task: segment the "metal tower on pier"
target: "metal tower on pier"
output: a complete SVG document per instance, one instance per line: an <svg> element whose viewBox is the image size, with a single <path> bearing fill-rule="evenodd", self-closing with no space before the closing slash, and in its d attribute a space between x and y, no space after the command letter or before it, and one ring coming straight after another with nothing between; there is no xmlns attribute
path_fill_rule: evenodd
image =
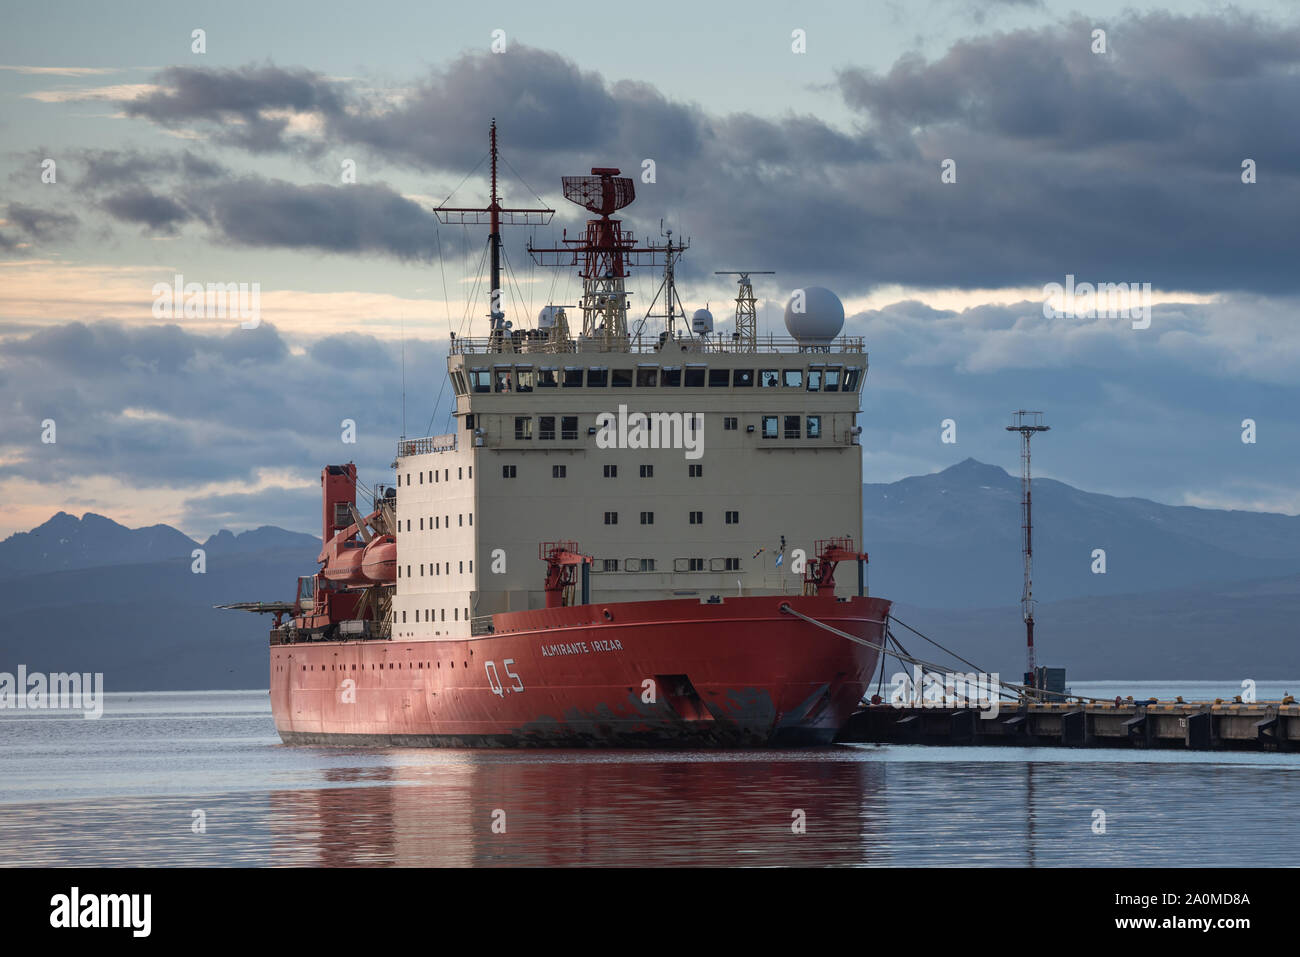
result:
<svg viewBox="0 0 1300 957"><path fill-rule="evenodd" d="M1050 427L1042 423L1042 412L1019 410L1013 413L1013 424L1006 427L1007 431L1019 432L1021 436L1022 478L1022 546L1024 564L1024 574L1021 604L1023 620L1026 626L1027 652L1027 666L1024 682L1026 687L1035 688L1037 674L1034 643L1034 600L1032 594L1032 558L1033 554L1032 535L1031 452L1030 440L1034 433L1049 431Z"/></svg>

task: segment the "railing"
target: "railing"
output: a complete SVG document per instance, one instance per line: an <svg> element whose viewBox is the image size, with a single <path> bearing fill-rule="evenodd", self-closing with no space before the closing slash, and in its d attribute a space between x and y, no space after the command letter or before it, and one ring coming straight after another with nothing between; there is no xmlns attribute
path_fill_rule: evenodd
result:
<svg viewBox="0 0 1300 957"><path fill-rule="evenodd" d="M753 348L737 339L722 337L702 337L665 340L661 344L659 336L638 336L610 340L608 346L604 339L553 341L542 337L513 334L509 337L498 336L473 338L457 337L451 343L451 354L568 354L597 352L651 354L702 353L707 354L840 353L864 353L864 337L843 336L826 343L808 343L789 337L766 336L758 338Z"/></svg>
<svg viewBox="0 0 1300 957"><path fill-rule="evenodd" d="M414 439L403 439L398 442L398 456L401 457L445 451L454 451L457 447L457 433L445 434Z"/></svg>

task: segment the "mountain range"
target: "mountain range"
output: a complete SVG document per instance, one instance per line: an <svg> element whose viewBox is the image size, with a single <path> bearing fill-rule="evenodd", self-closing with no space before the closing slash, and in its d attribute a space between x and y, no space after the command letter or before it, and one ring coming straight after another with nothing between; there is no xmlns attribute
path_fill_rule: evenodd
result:
<svg viewBox="0 0 1300 957"><path fill-rule="evenodd" d="M1300 675L1297 646L1300 611L1300 518L1287 515L1182 507L1086 492L1055 480L1034 481L1036 621L1040 663L1066 667L1070 679L1285 679ZM0 630L0 672L25 664L32 671L103 671L108 690L251 688L266 685L266 632L270 619L211 607L228 601L289 599L297 576L314 571L319 538L267 525L238 535L222 530L201 543L166 525L132 529L90 512L80 518L61 512L37 528L0 541L0 602L7 626ZM1023 670L1024 627L1021 622L1020 481L1002 469L969 459L937 473L863 487L865 546L870 555L870 591L895 600L898 617L990 671L1013 677ZM925 658L947 659L901 628L896 631L911 652ZM206 573L191 573L192 550L206 550ZM1105 549L1106 573L1094 574L1094 549Z"/></svg>

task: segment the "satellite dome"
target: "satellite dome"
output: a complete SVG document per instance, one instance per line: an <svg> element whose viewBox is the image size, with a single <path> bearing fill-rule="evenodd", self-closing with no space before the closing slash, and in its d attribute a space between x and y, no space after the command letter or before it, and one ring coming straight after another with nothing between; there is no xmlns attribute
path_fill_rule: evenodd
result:
<svg viewBox="0 0 1300 957"><path fill-rule="evenodd" d="M785 308L784 317L786 327L791 336L803 344L828 344L840 333L844 325L845 313L843 304L835 293L823 287L811 286L796 290Z"/></svg>
<svg viewBox="0 0 1300 957"><path fill-rule="evenodd" d="M557 314L563 311L563 306L549 305L542 308L539 313L537 323L539 328L544 329L553 328L555 324Z"/></svg>
<svg viewBox="0 0 1300 957"><path fill-rule="evenodd" d="M713 314L706 308L700 308L693 313L692 320L692 329L697 334L707 334L713 332Z"/></svg>

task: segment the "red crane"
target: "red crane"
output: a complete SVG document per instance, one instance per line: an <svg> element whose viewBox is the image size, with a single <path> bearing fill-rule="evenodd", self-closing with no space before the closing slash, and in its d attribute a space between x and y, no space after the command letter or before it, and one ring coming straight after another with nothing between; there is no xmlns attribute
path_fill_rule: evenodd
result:
<svg viewBox="0 0 1300 957"><path fill-rule="evenodd" d="M545 586L546 608L563 607L573 604L572 597L576 569L581 569L581 604L588 604L590 600L590 568L594 561L592 556L579 553L577 542L562 541L558 542L544 542L539 545L539 558L547 563Z"/></svg>

